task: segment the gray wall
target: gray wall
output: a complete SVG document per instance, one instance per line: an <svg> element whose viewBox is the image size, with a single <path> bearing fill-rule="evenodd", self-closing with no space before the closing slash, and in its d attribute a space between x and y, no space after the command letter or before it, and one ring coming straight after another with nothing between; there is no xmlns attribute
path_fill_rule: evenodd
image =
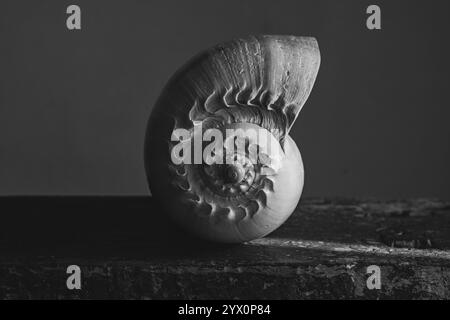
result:
<svg viewBox="0 0 450 320"><path fill-rule="evenodd" d="M369 196L387 198L431 196L450 200L449 104L448 100L449 42L449 1L375 1L382 9L382 31L368 31L365 26L367 1L268 0L188 1L32 1L2 0L0 4L0 194L107 194L116 195L147 194L142 155L144 132L147 118L160 91L172 73L189 58L200 50L221 41L249 34L279 34L312 35L318 39L322 54L322 64L315 87L292 132L304 158L306 174L305 194L309 196ZM66 6L75 3L82 7L82 31L66 30Z"/></svg>

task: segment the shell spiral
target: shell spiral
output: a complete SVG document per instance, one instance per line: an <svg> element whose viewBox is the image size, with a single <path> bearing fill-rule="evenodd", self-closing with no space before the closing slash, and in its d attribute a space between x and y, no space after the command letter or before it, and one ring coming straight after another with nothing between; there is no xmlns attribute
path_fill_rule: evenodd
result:
<svg viewBox="0 0 450 320"><path fill-rule="evenodd" d="M279 227L293 212L301 196L304 176L302 160L297 146L289 135L289 131L312 89L320 64L320 55L316 39L307 37L281 36L252 36L218 45L201 53L188 62L171 78L161 94L151 114L147 127L145 143L145 164L149 185L153 196L179 225L201 237L220 242L243 242L264 236ZM217 142L219 136L226 138L212 150L207 145L212 141ZM174 154L194 161L180 161ZM220 135L211 136L210 131Z"/></svg>

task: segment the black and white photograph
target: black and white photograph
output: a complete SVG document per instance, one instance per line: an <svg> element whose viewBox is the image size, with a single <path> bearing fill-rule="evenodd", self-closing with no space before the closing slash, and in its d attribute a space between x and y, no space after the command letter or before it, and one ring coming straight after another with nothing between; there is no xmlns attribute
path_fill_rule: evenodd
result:
<svg viewBox="0 0 450 320"><path fill-rule="evenodd" d="M305 300L450 300L450 115L449 92L450 50L450 2L442 0L427 1L305 0L38 0L0 0L0 300L147 300L165 316L195 319L226 317L271 318Z"/></svg>

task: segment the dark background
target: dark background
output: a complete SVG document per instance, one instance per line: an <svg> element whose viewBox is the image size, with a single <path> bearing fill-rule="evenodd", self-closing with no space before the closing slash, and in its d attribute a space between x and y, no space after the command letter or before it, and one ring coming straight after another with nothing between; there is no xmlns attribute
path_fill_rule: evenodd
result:
<svg viewBox="0 0 450 320"><path fill-rule="evenodd" d="M318 38L323 62L314 88L291 132L302 153L306 175L304 194L308 196L370 196L383 198L436 197L450 200L450 173L448 80L449 62L449 26L450 6L448 1L322 1L314 0L140 1L35 1L1 0L0 5L0 195L44 194L109 195L148 195L143 162L143 140L147 118L163 86L175 70L196 53L219 42L250 34L280 34L309 35ZM369 4L379 4L382 12L382 31L369 31L366 27L366 9ZM80 5L82 12L82 31L69 31L66 27L66 7L71 4Z"/></svg>

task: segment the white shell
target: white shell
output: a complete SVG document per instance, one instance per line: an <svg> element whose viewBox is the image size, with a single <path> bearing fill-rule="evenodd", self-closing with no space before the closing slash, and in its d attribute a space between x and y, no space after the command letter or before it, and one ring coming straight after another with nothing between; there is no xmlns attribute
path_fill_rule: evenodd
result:
<svg viewBox="0 0 450 320"><path fill-rule="evenodd" d="M217 46L198 55L177 72L165 87L153 111L148 124L145 145L145 163L150 189L154 198L159 202L179 225L199 236L219 242L241 242L261 237L273 231L287 219L295 208L300 198L304 177L302 160L295 142L289 137L288 133L311 90L320 65L320 56L316 39L288 36L259 36L235 40ZM175 129L187 129L194 137L196 125L207 128L258 130L277 147L267 151L258 140L245 136L247 143L258 145L258 150L270 160L268 170L262 171L263 165L250 165L246 154L235 155L240 161L232 173L238 176L238 180L225 183L216 177L224 171L220 166L209 167L205 164L174 164L169 154L172 149L171 136ZM246 178L239 181L244 173Z"/></svg>

